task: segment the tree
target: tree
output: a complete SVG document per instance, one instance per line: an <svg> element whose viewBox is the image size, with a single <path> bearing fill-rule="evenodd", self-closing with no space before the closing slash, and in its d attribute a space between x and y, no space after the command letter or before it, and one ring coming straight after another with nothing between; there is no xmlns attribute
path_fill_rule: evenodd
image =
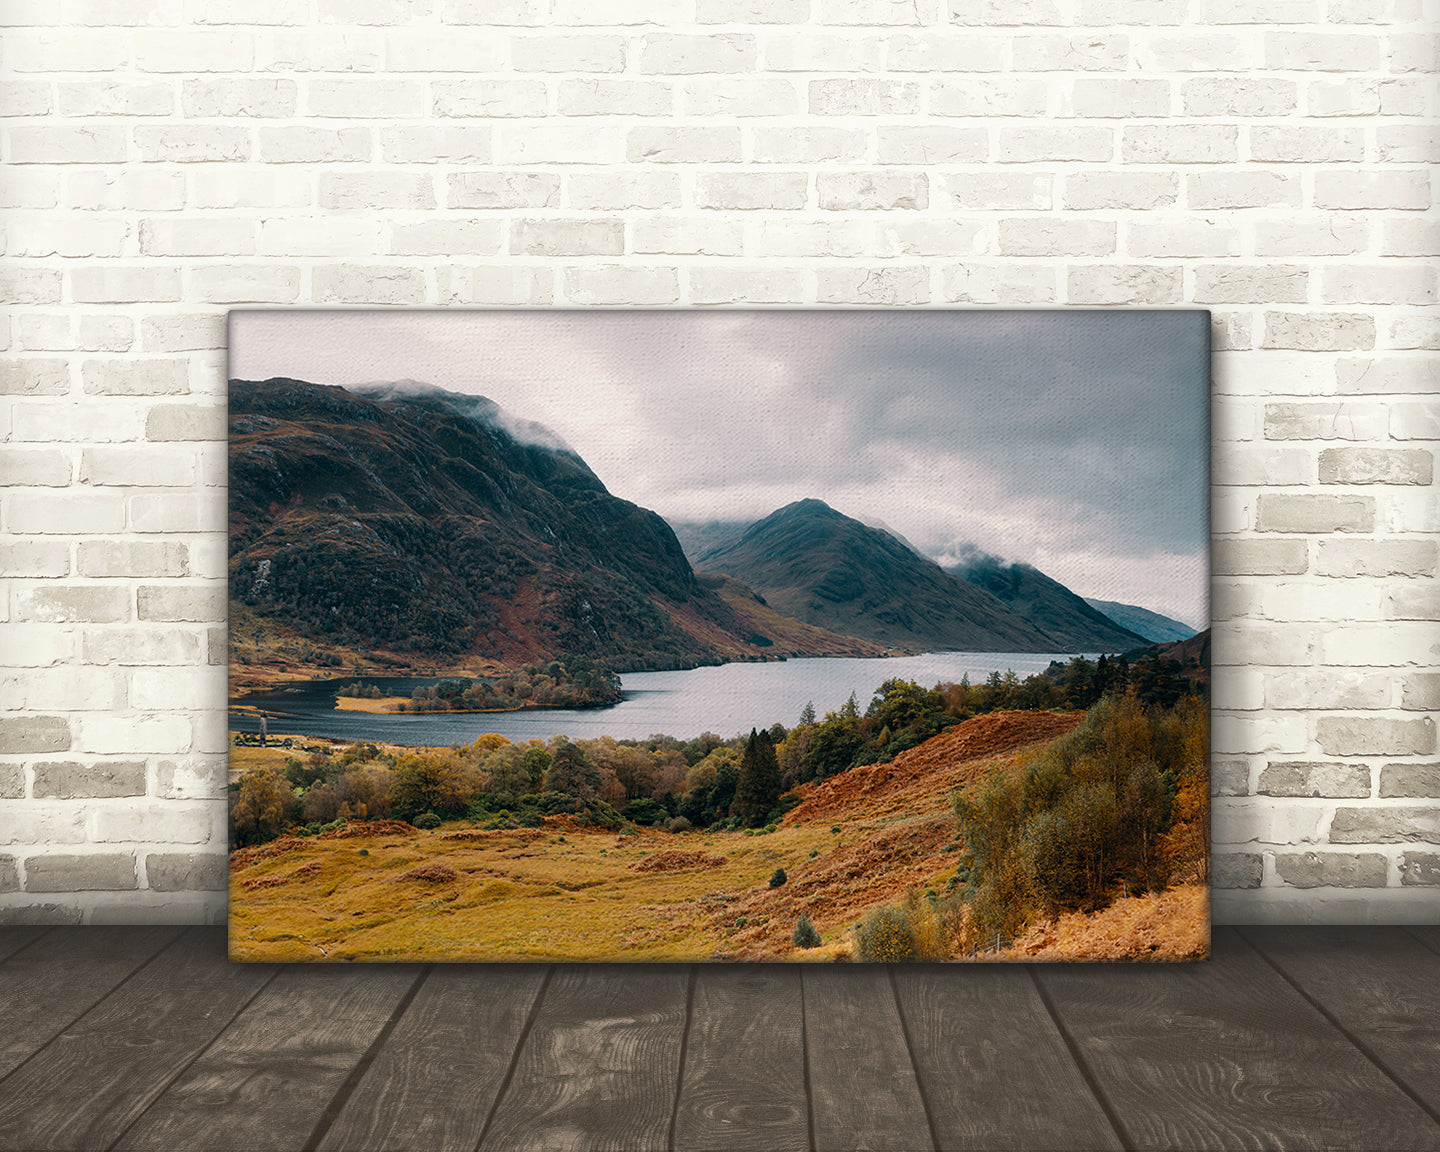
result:
<svg viewBox="0 0 1440 1152"><path fill-rule="evenodd" d="M461 769L464 765L451 755L427 752L403 756L394 766L391 790L391 802L396 815L402 819L411 819L427 811L464 813L468 800L464 787Z"/></svg>
<svg viewBox="0 0 1440 1152"><path fill-rule="evenodd" d="M275 767L249 771L243 776L231 807L232 842L238 847L261 843L273 839L286 824L297 816L299 805L283 772Z"/></svg>
<svg viewBox="0 0 1440 1152"><path fill-rule="evenodd" d="M568 794L587 804L593 804L599 799L602 780L599 772L578 745L566 740L559 745L554 754L547 775L547 790Z"/></svg>
<svg viewBox="0 0 1440 1152"><path fill-rule="evenodd" d="M781 779L775 748L767 732L758 732L752 729L741 761L732 812L748 826L755 827L764 823L766 816L775 805L781 793Z"/></svg>

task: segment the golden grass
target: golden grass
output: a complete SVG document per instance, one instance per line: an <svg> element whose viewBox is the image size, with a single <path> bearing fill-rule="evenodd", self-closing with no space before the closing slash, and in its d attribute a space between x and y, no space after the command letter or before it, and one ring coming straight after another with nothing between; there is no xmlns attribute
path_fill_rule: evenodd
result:
<svg viewBox="0 0 1440 1152"><path fill-rule="evenodd" d="M1210 946L1209 889L1202 885L1185 885L1163 892L1119 899L1109 907L1092 914L1070 913L1060 916L1055 922L1032 929L1011 948L990 957L1002 960L1081 961L1178 961L1208 959Z"/></svg>
<svg viewBox="0 0 1440 1152"><path fill-rule="evenodd" d="M362 698L341 695L336 698L335 710L362 713L383 713L396 712L398 704L411 702L408 697L394 696L375 698Z"/></svg>

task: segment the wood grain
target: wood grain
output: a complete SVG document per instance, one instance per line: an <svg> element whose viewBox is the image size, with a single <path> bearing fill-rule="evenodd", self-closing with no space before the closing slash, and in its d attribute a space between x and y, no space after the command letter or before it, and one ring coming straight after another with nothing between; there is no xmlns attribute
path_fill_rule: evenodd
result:
<svg viewBox="0 0 1440 1152"><path fill-rule="evenodd" d="M876 965L832 965L801 968L815 1147L820 1152L850 1148L860 1152L918 1152L935 1147L886 966ZM957 980L967 974L954 969Z"/></svg>
<svg viewBox="0 0 1440 1152"><path fill-rule="evenodd" d="M1376 926L1357 934L1353 928L1313 927L1298 928L1247 927L1239 934L1294 982L1306 995L1354 1038L1394 1078L1428 1109L1433 1121L1440 1112L1440 1002L1440 957L1402 928Z"/></svg>
<svg viewBox="0 0 1440 1152"><path fill-rule="evenodd" d="M428 1152L471 1152L475 1147L510 1066L525 1023L541 987L546 969L540 966L451 966L441 966L432 972L317 1145L332 1152L399 1152L404 1149L424 1149Z"/></svg>
<svg viewBox="0 0 1440 1152"><path fill-rule="evenodd" d="M207 1152L260 1152L301 1147L333 1097L418 977L416 966L339 967L301 965L288 967L265 988L231 1025L140 1118L115 1147L173 1152L183 1149L203 1149Z"/></svg>
<svg viewBox="0 0 1440 1152"><path fill-rule="evenodd" d="M741 967L703 965L697 971L682 1083L676 1113L673 1140L674 1152L733 1152L737 1149L764 1149L768 1152L805 1152L810 1144L799 968L775 965Z"/></svg>
<svg viewBox="0 0 1440 1152"><path fill-rule="evenodd" d="M901 965L893 971L899 1002L920 1082L942 1152L1004 1150L1121 1149L1121 1143L1071 1055L1026 970L1015 966L973 965L954 967Z"/></svg>
<svg viewBox="0 0 1440 1152"><path fill-rule="evenodd" d="M30 1152L53 1149L63 1152L108 1148L162 1091L217 1036L275 972L274 967L239 967L226 964L223 938L215 929L191 929L69 1027L8 1079L0 1096L0 1149Z"/></svg>
<svg viewBox="0 0 1440 1152"><path fill-rule="evenodd" d="M1137 1149L1257 1149L1392 1150L1435 1149L1437 1133L1430 1119L1231 929L1215 929L1212 963L1121 967L1056 966L1035 972L1123 1129L1129 1145Z"/></svg>
<svg viewBox="0 0 1440 1152"><path fill-rule="evenodd" d="M0 926L0 963L40 938L51 930L51 926L32 925Z"/></svg>
<svg viewBox="0 0 1440 1152"><path fill-rule="evenodd" d="M181 935L181 927L109 927L101 929L77 926L53 928L0 965L0 1066L0 1077L6 1076L107 995L116 986Z"/></svg>
<svg viewBox="0 0 1440 1152"><path fill-rule="evenodd" d="M480 1147L498 1152L611 1149L621 1152L649 1152L667 1147L685 1026L688 968L681 966L586 965L557 968L518 1058L511 1083L502 1098Z"/></svg>

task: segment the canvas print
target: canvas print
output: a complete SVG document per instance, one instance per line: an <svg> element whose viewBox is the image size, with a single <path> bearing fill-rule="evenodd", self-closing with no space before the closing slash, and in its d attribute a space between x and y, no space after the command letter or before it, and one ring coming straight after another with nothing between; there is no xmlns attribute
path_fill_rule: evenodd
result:
<svg viewBox="0 0 1440 1152"><path fill-rule="evenodd" d="M229 324L230 951L236 961L1180 961L1208 956L1208 314L1198 311L274 311L235 311Z"/></svg>

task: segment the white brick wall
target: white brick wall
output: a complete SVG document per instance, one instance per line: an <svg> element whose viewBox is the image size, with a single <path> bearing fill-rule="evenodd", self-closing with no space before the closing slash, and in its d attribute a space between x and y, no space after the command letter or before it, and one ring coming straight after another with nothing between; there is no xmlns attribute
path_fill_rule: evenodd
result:
<svg viewBox="0 0 1440 1152"><path fill-rule="evenodd" d="M1215 908L1220 921L1440 919L1440 766L1435 449L1437 220L1432 207L1437 38L1422 0L1364 4L1315 0L807 0L84 0L63 4L6 4L0 114L5 369L0 376L0 657L0 920L200 920L224 915L224 311L233 305L1201 305L1215 309Z"/></svg>

